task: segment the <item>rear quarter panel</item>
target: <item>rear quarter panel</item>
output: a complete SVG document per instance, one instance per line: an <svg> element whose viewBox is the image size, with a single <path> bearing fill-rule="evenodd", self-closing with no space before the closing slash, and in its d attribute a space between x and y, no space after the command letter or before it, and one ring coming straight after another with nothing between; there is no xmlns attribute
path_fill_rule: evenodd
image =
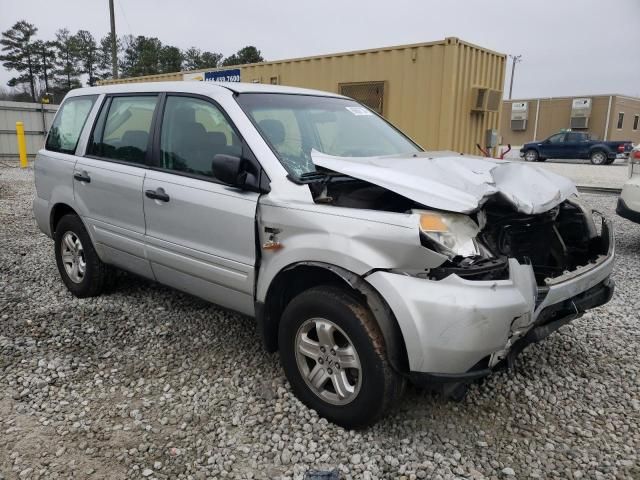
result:
<svg viewBox="0 0 640 480"><path fill-rule="evenodd" d="M50 221L50 214L53 207L59 203L67 204L73 208L74 201L73 182L73 172L76 161L76 157L72 155L48 151L43 149L38 152L34 165L34 173L36 192L34 200L34 216L39 227L47 236L52 236Z"/></svg>

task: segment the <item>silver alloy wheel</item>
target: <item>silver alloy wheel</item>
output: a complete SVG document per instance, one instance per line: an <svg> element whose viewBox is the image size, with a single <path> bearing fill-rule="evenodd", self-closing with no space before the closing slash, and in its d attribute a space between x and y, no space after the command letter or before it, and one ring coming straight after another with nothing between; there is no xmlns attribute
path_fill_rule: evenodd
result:
<svg viewBox="0 0 640 480"><path fill-rule="evenodd" d="M600 165L604 164L607 160L607 156L602 152L596 152L592 155L591 159L593 164Z"/></svg>
<svg viewBox="0 0 640 480"><path fill-rule="evenodd" d="M295 348L297 366L308 387L323 400L334 405L344 405L349 403L357 397L362 383L362 373L360 361L352 342L343 330L334 323L329 320L321 318L314 318L305 321L300 327L296 335Z"/></svg>
<svg viewBox="0 0 640 480"><path fill-rule="evenodd" d="M525 154L525 160L529 162L532 162L537 160L537 153L533 150L528 150Z"/></svg>
<svg viewBox="0 0 640 480"><path fill-rule="evenodd" d="M84 250L81 242L78 236L74 232L68 231L63 235L60 247L61 251L61 256L63 265L68 276L74 283L81 283L84 278L86 270L86 261L84 255Z"/></svg>

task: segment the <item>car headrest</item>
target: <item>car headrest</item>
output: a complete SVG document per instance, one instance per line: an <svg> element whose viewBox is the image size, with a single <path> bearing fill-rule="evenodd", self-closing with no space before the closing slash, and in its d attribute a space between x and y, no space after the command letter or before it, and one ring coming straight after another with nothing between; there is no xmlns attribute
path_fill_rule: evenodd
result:
<svg viewBox="0 0 640 480"><path fill-rule="evenodd" d="M148 139L148 133L144 131L140 130L129 130L123 134L121 142L123 145L132 146L144 151L146 150Z"/></svg>
<svg viewBox="0 0 640 480"><path fill-rule="evenodd" d="M265 119L258 122L258 124L263 133L267 136L268 139L272 144L277 145L283 143L285 139L285 129L283 124L281 121L274 119Z"/></svg>
<svg viewBox="0 0 640 480"><path fill-rule="evenodd" d="M178 125L196 123L196 115L195 109L187 107L182 107L174 110L173 113L172 118L174 125L174 127Z"/></svg>
<svg viewBox="0 0 640 480"><path fill-rule="evenodd" d="M207 132L208 140L212 145L220 146L221 145L225 145L227 144L227 140L225 134L221 132Z"/></svg>

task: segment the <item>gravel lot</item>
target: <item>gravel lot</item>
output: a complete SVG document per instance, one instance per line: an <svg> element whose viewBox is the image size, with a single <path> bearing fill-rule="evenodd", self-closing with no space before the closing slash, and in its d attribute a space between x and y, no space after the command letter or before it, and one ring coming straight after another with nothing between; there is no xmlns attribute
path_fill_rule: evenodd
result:
<svg viewBox="0 0 640 480"><path fill-rule="evenodd" d="M30 211L33 192L33 172L0 167L0 479L17 478L300 478L308 468L338 467L344 478L640 478L638 455L640 447L640 226L614 216L615 196L586 196L587 200L614 218L618 235L617 292L611 303L586 315L523 354L515 372L496 374L480 385L474 385L465 400L458 404L411 387L391 415L369 430L352 432L327 423L292 397L276 356L263 352L253 321L155 284L122 274L113 292L97 299L77 300L68 293L58 277L52 250L54 244L38 231Z"/></svg>
<svg viewBox="0 0 640 480"><path fill-rule="evenodd" d="M616 159L612 165L592 165L589 160L567 159L550 159L544 162L535 163L536 167L542 168L567 177L573 180L578 186L585 186L615 188L621 188L628 179L628 161L623 159ZM525 161L519 157L519 151L520 147L514 147L506 158L511 161Z"/></svg>

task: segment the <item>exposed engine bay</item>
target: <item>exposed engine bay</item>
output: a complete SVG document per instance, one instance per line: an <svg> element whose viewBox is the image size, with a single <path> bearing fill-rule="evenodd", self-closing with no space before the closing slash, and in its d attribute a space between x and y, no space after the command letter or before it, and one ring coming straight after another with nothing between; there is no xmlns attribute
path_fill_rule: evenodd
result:
<svg viewBox="0 0 640 480"><path fill-rule="evenodd" d="M437 280L453 274L469 280L495 280L509 278L508 258L516 258L519 263L532 265L538 287L545 287L555 278L594 262L599 256L607 253L608 246L603 241L608 235L600 235L592 217L592 212L584 207L575 197L567 200L544 212L536 214L522 214L498 192L486 200L478 210L467 215L477 226L477 234L474 240L478 247L479 254L461 255L450 255L445 263L420 275ZM322 181L309 184L315 202L350 208L369 209L403 213L422 211L438 212L385 188L365 181L343 176L329 177ZM440 246L427 235L421 233L421 242L425 247L442 252Z"/></svg>

